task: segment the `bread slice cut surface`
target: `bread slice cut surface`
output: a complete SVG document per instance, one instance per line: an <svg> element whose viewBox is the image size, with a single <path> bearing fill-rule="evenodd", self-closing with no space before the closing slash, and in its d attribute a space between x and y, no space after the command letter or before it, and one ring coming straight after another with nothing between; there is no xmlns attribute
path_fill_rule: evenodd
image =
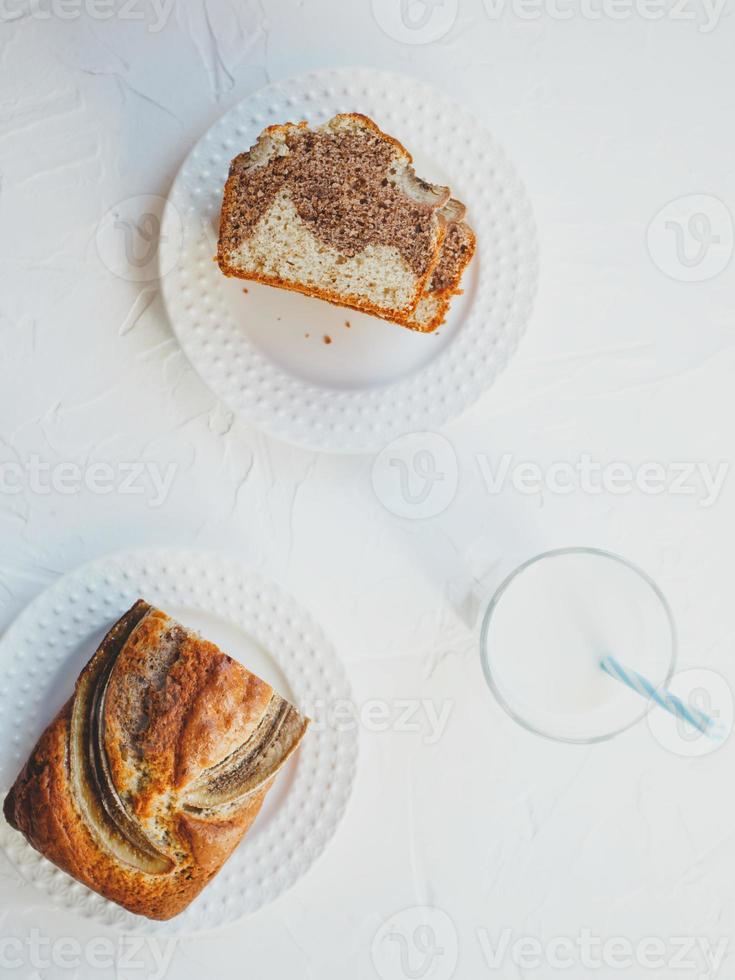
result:
<svg viewBox="0 0 735 980"><path fill-rule="evenodd" d="M449 189L416 178L409 152L368 118L358 114L341 114L313 130L305 123L274 126L265 130L251 150L233 159L225 190L221 216L217 261L224 274L290 289L399 322L413 313L437 264L448 225L441 211L450 198Z"/></svg>
<svg viewBox="0 0 735 980"><path fill-rule="evenodd" d="M446 319L453 297L460 293L461 280L476 250L476 236L465 220L466 208L461 202L453 199L441 210L448 226L437 264L414 311L406 318L404 325L418 331L427 333L435 331Z"/></svg>

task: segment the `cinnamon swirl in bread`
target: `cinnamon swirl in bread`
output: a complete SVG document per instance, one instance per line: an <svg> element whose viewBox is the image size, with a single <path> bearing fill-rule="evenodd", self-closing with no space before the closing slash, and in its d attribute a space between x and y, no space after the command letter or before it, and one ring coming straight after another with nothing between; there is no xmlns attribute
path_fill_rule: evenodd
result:
<svg viewBox="0 0 735 980"><path fill-rule="evenodd" d="M291 289L401 323L414 311L439 259L448 224L441 211L450 199L449 189L416 178L410 153L366 116L352 113L338 115L313 130L305 122L267 127L250 150L233 159L225 189L220 228L218 261L223 274Z"/></svg>

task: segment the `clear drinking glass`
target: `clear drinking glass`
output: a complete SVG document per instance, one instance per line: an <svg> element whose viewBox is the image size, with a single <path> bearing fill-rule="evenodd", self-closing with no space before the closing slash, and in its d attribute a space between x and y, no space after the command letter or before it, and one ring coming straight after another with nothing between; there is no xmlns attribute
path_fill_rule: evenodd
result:
<svg viewBox="0 0 735 980"><path fill-rule="evenodd" d="M590 743L604 740L621 733L645 717L651 703L604 673L599 665L602 657L609 654L648 678L655 686L667 686L675 670L677 644L675 624L668 602L658 586L647 574L620 556L595 548L575 547L545 552L523 563L499 587L486 610L481 631L481 659L486 679L495 697L511 717L532 732L563 742Z"/></svg>

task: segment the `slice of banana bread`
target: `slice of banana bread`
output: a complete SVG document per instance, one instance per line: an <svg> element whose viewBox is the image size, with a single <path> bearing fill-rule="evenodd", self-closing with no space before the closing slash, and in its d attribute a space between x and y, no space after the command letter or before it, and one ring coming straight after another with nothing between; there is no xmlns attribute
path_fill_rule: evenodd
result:
<svg viewBox="0 0 735 980"><path fill-rule="evenodd" d="M251 150L233 159L224 193L217 260L223 274L291 289L398 322L404 322L414 311L437 266L448 224L442 212L450 197L449 189L420 180L414 173L411 156L399 142L382 132L372 120L359 114L343 114L312 130L306 123L271 126L262 133Z"/></svg>
<svg viewBox="0 0 735 980"><path fill-rule="evenodd" d="M476 244L476 237L469 225L464 221L467 208L460 202L452 198L441 211L447 222L447 231L437 265L414 312L404 321L404 325L420 332L431 332L444 322L453 296L461 292L459 286L465 270L474 255Z"/></svg>

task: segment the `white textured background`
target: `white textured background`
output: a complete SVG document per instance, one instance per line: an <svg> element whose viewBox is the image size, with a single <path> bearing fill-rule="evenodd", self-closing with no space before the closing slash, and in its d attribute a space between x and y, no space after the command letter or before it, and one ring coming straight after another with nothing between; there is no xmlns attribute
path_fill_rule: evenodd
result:
<svg viewBox="0 0 735 980"><path fill-rule="evenodd" d="M601 462L729 461L735 403L735 299L733 265L705 282L685 283L664 274L646 251L646 228L665 203L689 194L710 194L735 209L735 32L729 8L707 33L703 6L688 2L698 19L585 17L521 19L510 10L495 20L479 0L461 0L453 28L436 42L408 45L385 35L371 13L370 0L181 1L160 32L144 20L38 17L38 8L6 0L2 13L24 17L0 24L0 445L2 460L176 462L178 471L166 505L154 509L145 494L0 494L0 626L5 626L38 590L78 563L124 545L185 545L234 552L293 592L324 626L347 663L358 699L424 698L454 703L446 733L434 746L418 733L366 731L354 799L336 839L313 871L277 903L235 928L178 944L168 977L305 977L323 980L377 977L370 946L381 922L407 906L430 905L445 910L459 939L459 978L552 976L549 966L525 972L509 958L494 973L483 957L480 936L578 937L585 927L602 939L659 937L670 951L675 937L728 938L735 924L732 742L702 759L684 759L653 740L645 724L610 743L582 749L551 744L522 731L497 708L482 679L472 626L474 606L516 562L548 547L582 543L612 548L647 568L668 594L680 628L681 666L705 666L733 681L733 480L712 507L702 507L697 494L555 494L487 493L476 466L476 453L546 464L588 453ZM536 311L521 350L492 392L446 431L459 457L460 490L450 508L428 521L401 520L385 510L372 491L370 457L322 457L271 441L229 414L201 384L174 340L155 288L118 279L99 261L96 227L111 206L137 194L164 194L191 143L227 108L258 86L312 67L352 64L404 70L439 85L478 113L513 158L528 188L538 218L542 271ZM52 907L1 864L0 938L75 937L87 948L101 930ZM735 943L717 974L698 966L568 968L564 977L732 977ZM25 953L22 967L1 969L3 977L148 977L156 974L150 956L137 966L36 968ZM394 977L448 977L448 961L439 956L428 973L420 956Z"/></svg>

